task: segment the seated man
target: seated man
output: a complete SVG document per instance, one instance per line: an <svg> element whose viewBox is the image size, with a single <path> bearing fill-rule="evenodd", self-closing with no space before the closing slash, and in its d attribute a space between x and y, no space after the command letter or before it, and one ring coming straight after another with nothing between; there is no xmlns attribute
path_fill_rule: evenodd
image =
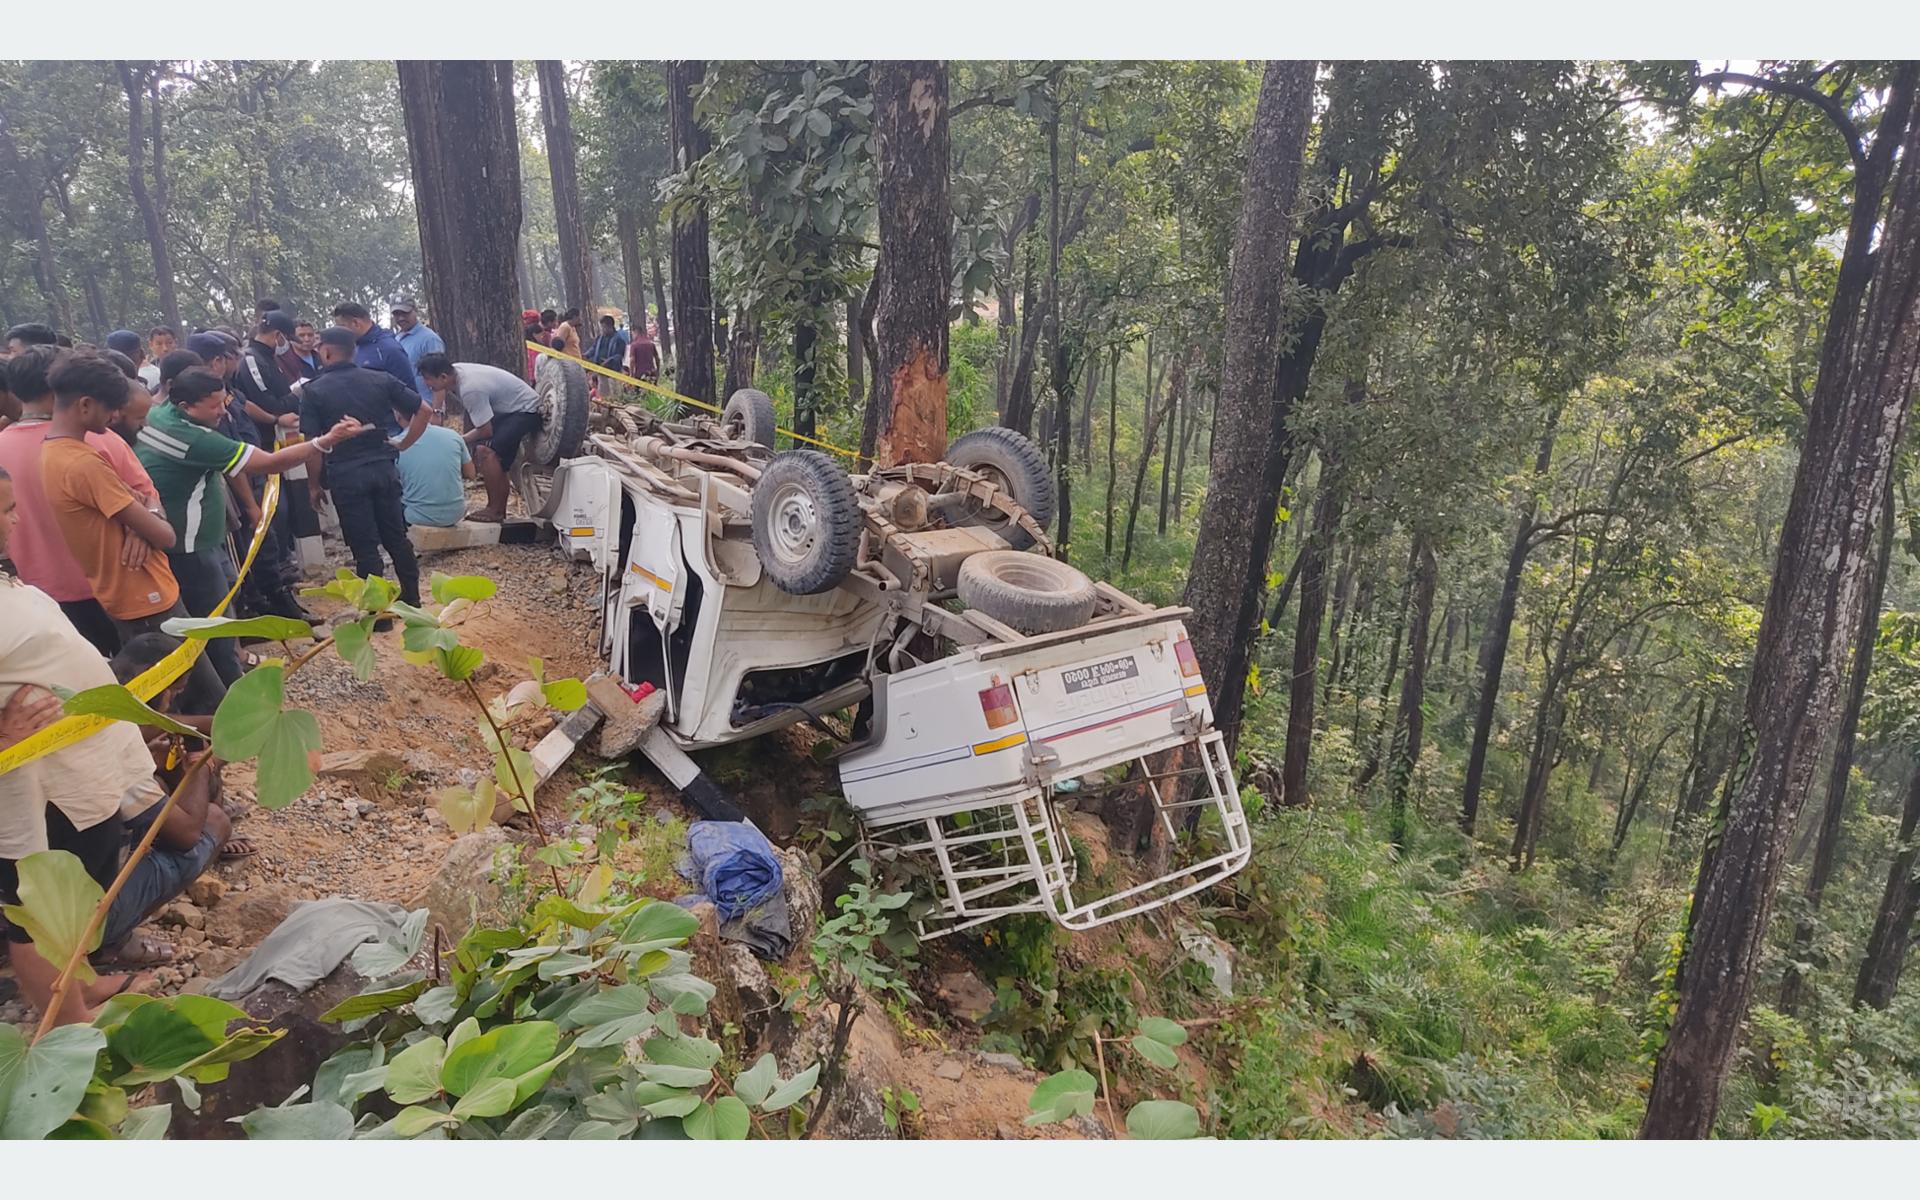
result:
<svg viewBox="0 0 1920 1200"><path fill-rule="evenodd" d="M219 858L241 857L253 848L232 838L232 820L220 801L220 763L215 759L201 769L166 813L154 842L110 907L96 960L110 959L132 966L172 960L172 947L137 937L134 930L144 919L181 894ZM116 676L124 685L162 660L180 644L164 634L148 633L133 637L111 663ZM170 793L180 782L194 759L183 752L180 736L142 726L153 758L156 786ZM164 805L156 803L125 821L128 849L143 839ZM154 699L153 708L169 715L183 687L178 681ZM176 715L176 719L211 736L211 716ZM194 750L194 757L210 755L209 749Z"/></svg>
<svg viewBox="0 0 1920 1200"><path fill-rule="evenodd" d="M486 506L468 513L466 519L486 523L503 522L508 491L508 474L515 462L522 442L543 427L539 398L533 388L509 372L481 363L454 363L444 354L427 354L419 361L420 374L434 394L433 405L444 408L449 398L457 399L465 410L469 431L464 435L486 489Z"/></svg>
<svg viewBox="0 0 1920 1200"><path fill-rule="evenodd" d="M397 463L402 485L402 499L406 521L410 525L450 527L458 523L466 509L466 494L462 481L474 479L476 471L467 443L459 434L437 421L424 429L419 440L399 454Z"/></svg>

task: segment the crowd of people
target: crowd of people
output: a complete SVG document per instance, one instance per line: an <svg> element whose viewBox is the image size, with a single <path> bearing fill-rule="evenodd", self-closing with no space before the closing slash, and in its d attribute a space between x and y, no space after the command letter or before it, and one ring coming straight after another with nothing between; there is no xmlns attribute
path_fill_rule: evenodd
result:
<svg viewBox="0 0 1920 1200"><path fill-rule="evenodd" d="M38 323L6 330L0 380L0 753L21 743L60 718L58 694L137 678L181 644L161 629L168 618L210 615L233 593L225 615L275 614L315 622L293 593L303 576L300 548L329 504L359 575L392 574L402 601L419 604L419 571L407 528L505 520L509 472L542 418L530 360L526 378L484 363L454 362L410 296L389 304L390 327L356 301L336 304L324 328L261 299L246 331L207 326L181 340L174 329L116 330L96 347ZM21 858L49 848L70 851L105 889L195 758L209 756L212 714L248 664L237 639L211 639L193 667L153 703L203 735L199 740L117 722L78 742L0 771L0 901L16 903ZM172 947L141 935L137 926L217 860L252 853L233 825L245 812L222 802L219 763L209 760L167 813L150 852L112 904L94 963L115 969L65 996L57 1021L83 1021L110 995L151 982L144 969L170 959ZM26 931L1 921L13 971L27 1000L44 1011L61 965L39 955ZM633 362L631 341L606 318L592 361ZM542 326L541 343L579 353L578 313ZM264 514L264 487L277 474L289 489L274 513ZM485 502L468 511L465 482L481 480ZM240 569L256 535L260 546L250 570Z"/></svg>

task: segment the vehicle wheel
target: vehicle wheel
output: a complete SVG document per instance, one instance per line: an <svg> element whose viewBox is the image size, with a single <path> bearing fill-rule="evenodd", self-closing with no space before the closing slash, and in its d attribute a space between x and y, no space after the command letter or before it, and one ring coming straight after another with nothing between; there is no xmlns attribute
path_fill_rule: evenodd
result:
<svg viewBox="0 0 1920 1200"><path fill-rule="evenodd" d="M578 364L543 355L537 368L535 390L540 402L542 429L526 440L521 452L535 465L542 468L552 468L562 460L576 455L586 435L590 416L589 390L585 371Z"/></svg>
<svg viewBox="0 0 1920 1200"><path fill-rule="evenodd" d="M863 517L850 479L834 460L817 451L796 449L776 455L765 467L752 492L752 540L764 570L779 589L795 596L821 593L836 587L852 569L857 555Z"/></svg>
<svg viewBox="0 0 1920 1200"><path fill-rule="evenodd" d="M1044 455L1034 442L1013 429L994 425L968 433L951 444L944 457L948 463L980 473L990 479L1027 512L1042 529L1048 526L1056 513L1055 487ZM1032 540L1019 526L991 510L975 510L955 518L955 524L990 528L1018 551L1032 546Z"/></svg>
<svg viewBox="0 0 1920 1200"><path fill-rule="evenodd" d="M957 582L958 596L965 604L1024 633L1035 634L1073 628L1085 623L1093 612L1096 596L1092 580L1070 565L1036 554L1019 551L987 551L970 556L962 563Z"/></svg>
<svg viewBox="0 0 1920 1200"><path fill-rule="evenodd" d="M757 389L745 388L734 392L725 405L722 423L728 437L734 440L750 442L769 448L775 446L776 418L773 400L765 393Z"/></svg>

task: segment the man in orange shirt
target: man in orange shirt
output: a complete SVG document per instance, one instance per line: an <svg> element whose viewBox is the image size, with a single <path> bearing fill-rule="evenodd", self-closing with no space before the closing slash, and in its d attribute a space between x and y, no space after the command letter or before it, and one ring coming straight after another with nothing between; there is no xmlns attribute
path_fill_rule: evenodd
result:
<svg viewBox="0 0 1920 1200"><path fill-rule="evenodd" d="M84 440L88 434L104 433L114 413L127 403L129 388L126 379L109 361L97 355L78 353L62 357L49 374L56 404L42 450L41 473L47 501L64 541L88 578L94 594L125 641L143 632L158 632L166 618L188 616L165 553L175 545L175 533L166 520L139 503L104 458ZM196 660L187 679L184 711L203 713L215 712L227 689L204 654Z"/></svg>

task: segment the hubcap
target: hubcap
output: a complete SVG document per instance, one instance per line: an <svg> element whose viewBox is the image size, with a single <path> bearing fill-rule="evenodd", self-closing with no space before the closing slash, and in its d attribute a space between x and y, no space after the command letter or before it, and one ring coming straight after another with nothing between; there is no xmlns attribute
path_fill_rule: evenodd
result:
<svg viewBox="0 0 1920 1200"><path fill-rule="evenodd" d="M808 556L816 540L817 518L813 501L803 488L794 484L786 484L779 488L770 507L770 542L777 555L786 563L799 563Z"/></svg>

